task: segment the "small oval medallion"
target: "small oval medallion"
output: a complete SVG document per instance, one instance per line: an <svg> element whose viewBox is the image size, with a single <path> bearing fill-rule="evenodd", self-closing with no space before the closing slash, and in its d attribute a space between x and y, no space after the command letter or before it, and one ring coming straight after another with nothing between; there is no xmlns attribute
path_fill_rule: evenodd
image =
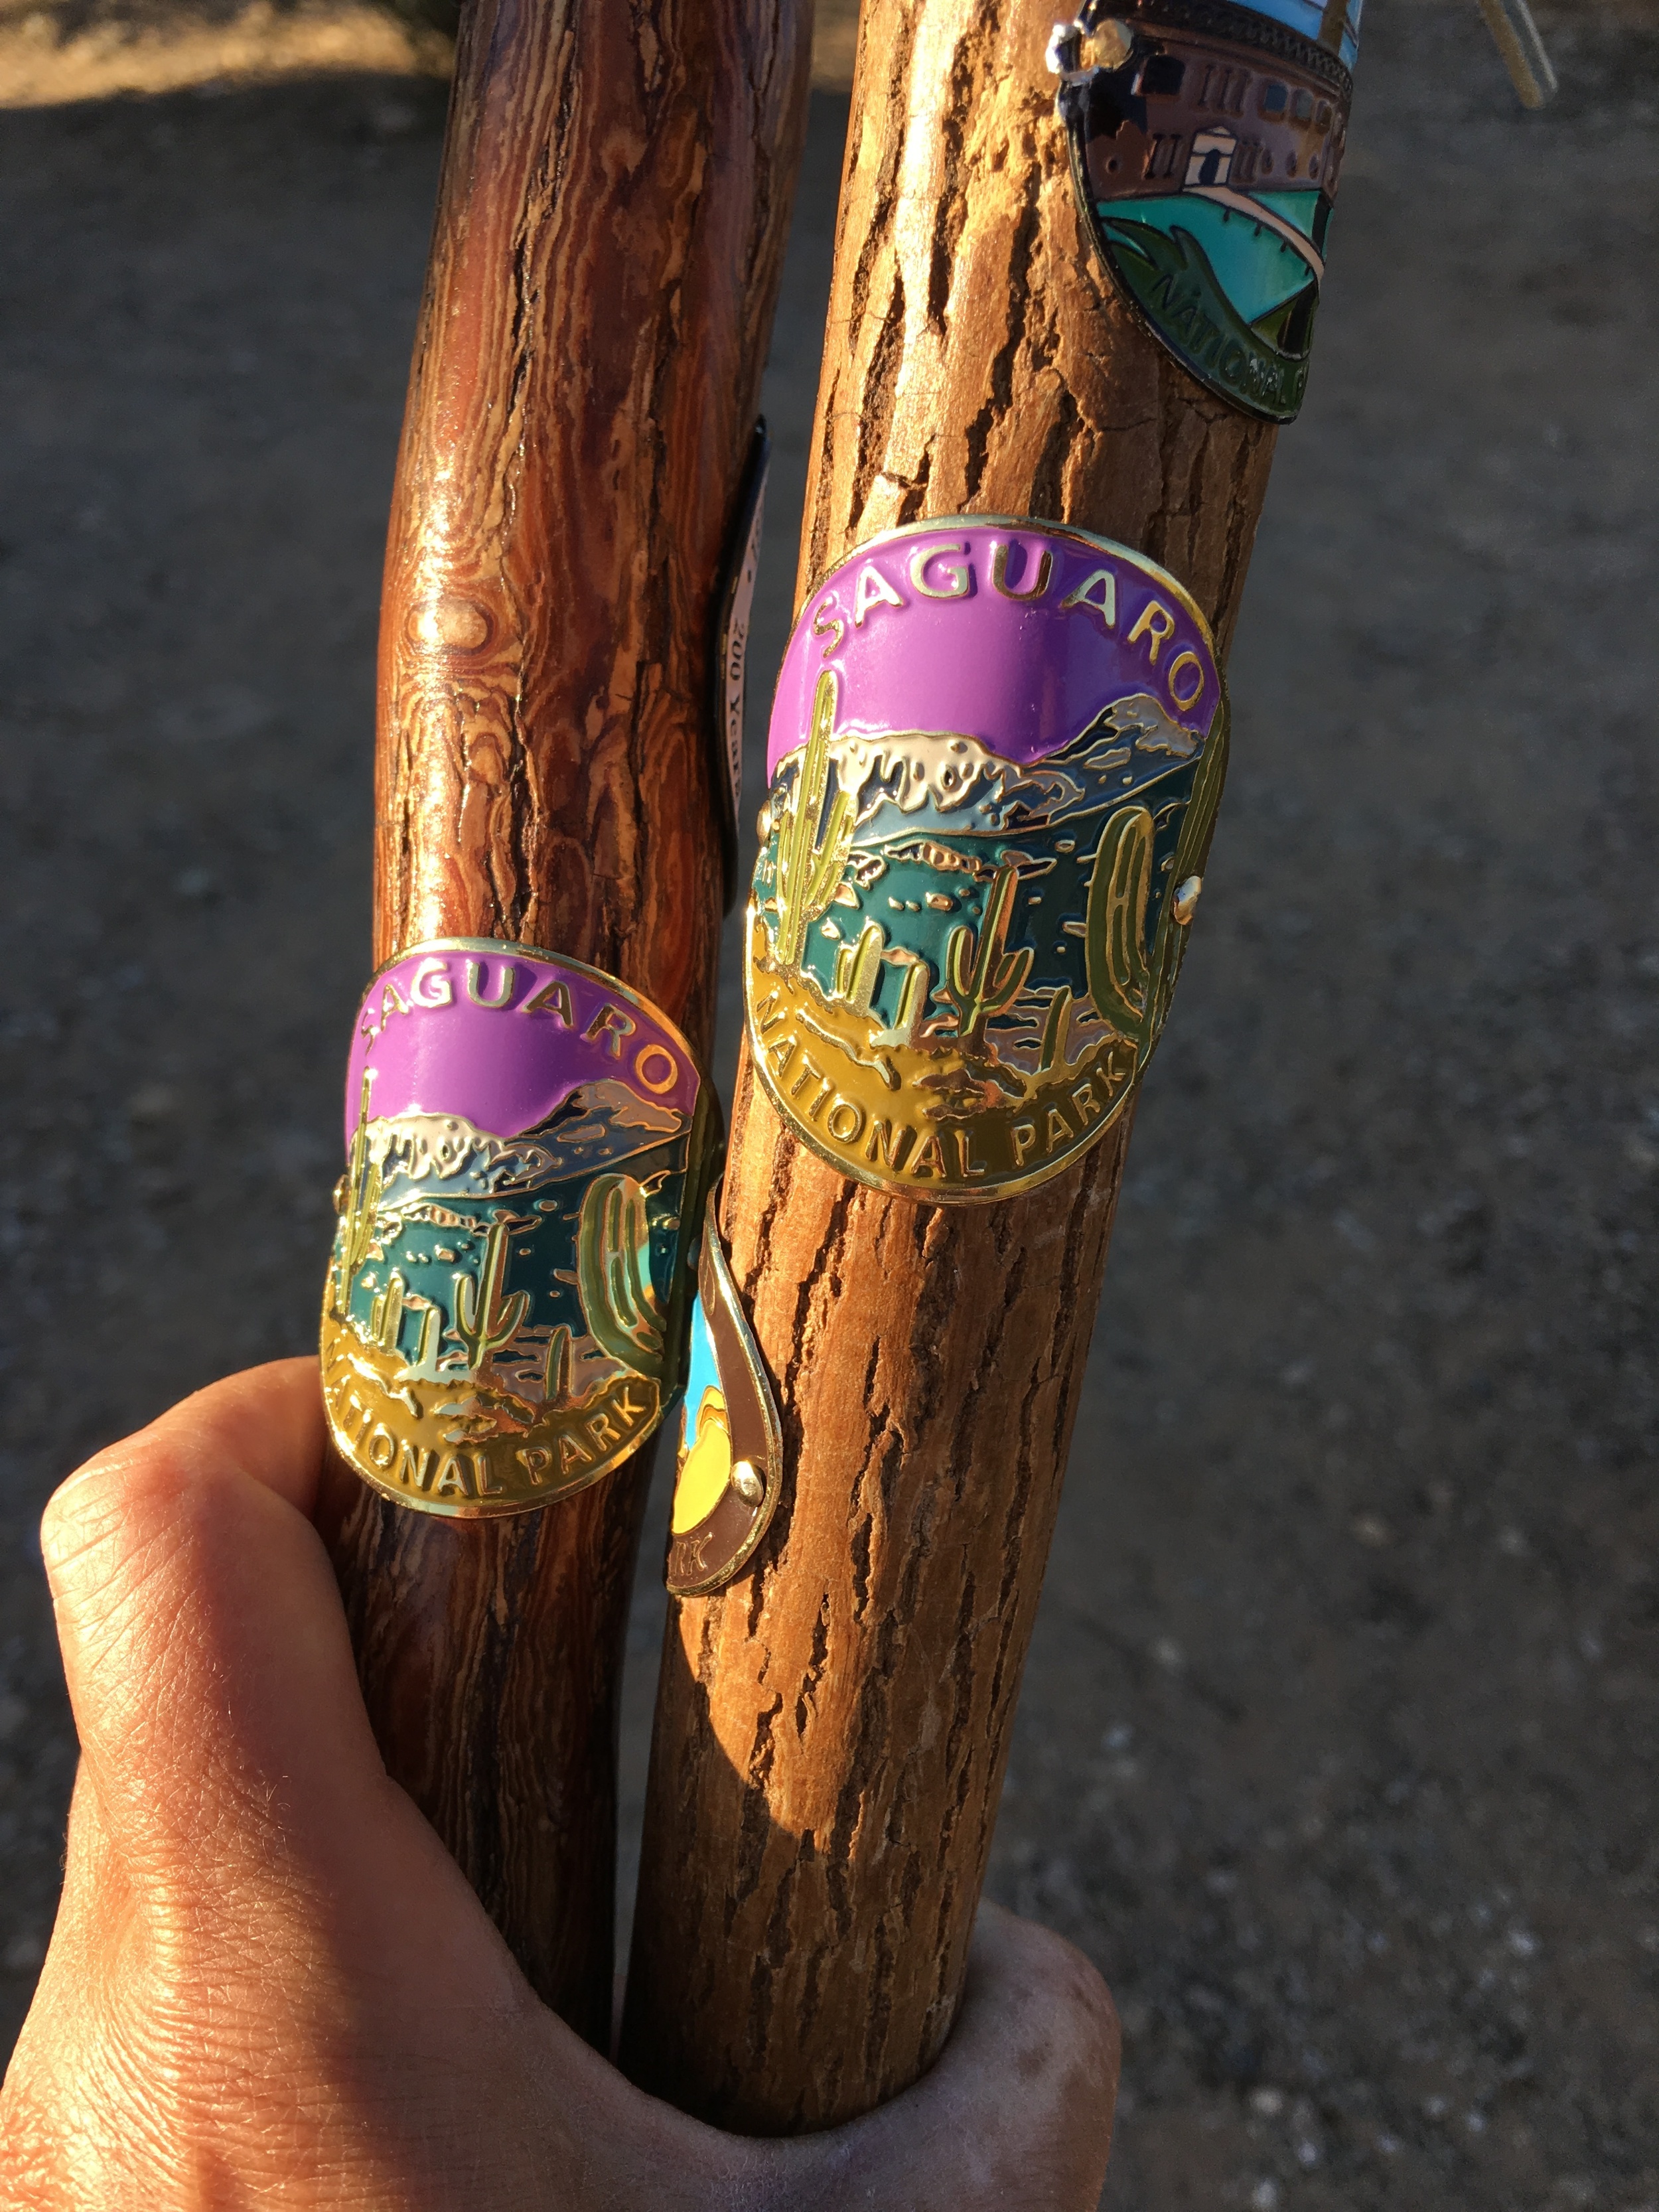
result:
<svg viewBox="0 0 1659 2212"><path fill-rule="evenodd" d="M320 1328L323 1390L335 1444L365 1480L407 1505L464 1518L529 1510L599 1479L636 1450L658 1425L679 1373L686 1304L682 1214L698 1205L707 1149L708 1097L687 1041L650 1003L598 970L532 947L495 940L445 939L414 947L379 972L364 998L348 1067L346 1171Z"/></svg>
<svg viewBox="0 0 1659 2212"><path fill-rule="evenodd" d="M738 830L741 802L748 641L757 580L770 445L763 417L755 426L728 543L718 601L719 611L714 664L714 715L718 735L715 781L720 800L726 908L729 910L736 897L738 877Z"/></svg>

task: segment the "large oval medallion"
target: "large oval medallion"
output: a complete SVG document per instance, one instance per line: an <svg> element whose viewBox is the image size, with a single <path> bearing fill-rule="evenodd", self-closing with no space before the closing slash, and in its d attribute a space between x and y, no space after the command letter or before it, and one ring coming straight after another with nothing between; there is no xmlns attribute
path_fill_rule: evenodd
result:
<svg viewBox="0 0 1659 2212"><path fill-rule="evenodd" d="M1160 1030L1184 947L1224 775L1227 725L1224 686L1204 617L1172 576L1125 547L1050 524L974 517L914 526L872 540L831 572L804 606L777 683L769 746L769 792L747 923L746 994L750 1046L763 1082L786 1121L810 1146L860 1181L928 1200L984 1200L1031 1187L1055 1174L1101 1135L1124 1105Z"/></svg>

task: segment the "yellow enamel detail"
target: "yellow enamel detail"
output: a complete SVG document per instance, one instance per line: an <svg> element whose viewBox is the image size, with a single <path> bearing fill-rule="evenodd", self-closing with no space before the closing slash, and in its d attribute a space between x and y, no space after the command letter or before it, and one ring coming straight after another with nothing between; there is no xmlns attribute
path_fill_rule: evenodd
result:
<svg viewBox="0 0 1659 2212"><path fill-rule="evenodd" d="M671 1527L676 1535L697 1525L711 1512L727 1487L732 1473L732 1459L725 1396L718 1389L706 1388L697 1411L695 1440L680 1461L673 1498Z"/></svg>

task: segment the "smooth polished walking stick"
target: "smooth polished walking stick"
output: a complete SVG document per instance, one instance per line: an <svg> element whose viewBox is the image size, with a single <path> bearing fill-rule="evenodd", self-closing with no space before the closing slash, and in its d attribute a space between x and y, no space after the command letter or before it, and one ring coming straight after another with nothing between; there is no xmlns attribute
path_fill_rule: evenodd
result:
<svg viewBox="0 0 1659 2212"><path fill-rule="evenodd" d="M805 123L811 9L745 0L470 0L463 17L435 228L394 491L382 609L377 753L374 975L350 1045L339 1224L322 1310L322 1383L339 1460L325 1510L370 1714L387 1765L453 1852L543 1996L602 2046L611 2021L618 1678L652 1437L674 1390L710 1124L707 1065L732 793L726 769L759 486L756 411Z"/></svg>

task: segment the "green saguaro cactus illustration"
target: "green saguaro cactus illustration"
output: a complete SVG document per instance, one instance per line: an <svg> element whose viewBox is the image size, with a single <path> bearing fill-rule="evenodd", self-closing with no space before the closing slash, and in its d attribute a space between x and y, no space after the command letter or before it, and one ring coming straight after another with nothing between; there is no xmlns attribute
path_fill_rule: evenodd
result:
<svg viewBox="0 0 1659 2212"><path fill-rule="evenodd" d="M1168 878L1174 889L1165 903L1154 944L1146 1035L1147 1048L1156 1040L1166 1018L1186 951L1225 774L1229 736L1224 717L1212 727L1182 822Z"/></svg>
<svg viewBox="0 0 1659 2212"><path fill-rule="evenodd" d="M1048 1075L1064 1061L1065 1048L1073 997L1070 986L1062 986L1054 994L1046 1015L1039 1051L1039 1072Z"/></svg>
<svg viewBox="0 0 1659 2212"><path fill-rule="evenodd" d="M371 1303L370 1334L386 1350L396 1353L398 1347L404 1308L405 1285L401 1273L394 1272L386 1287Z"/></svg>
<svg viewBox="0 0 1659 2212"><path fill-rule="evenodd" d="M550 1407L563 1406L571 1401L572 1334L568 1326L562 1324L552 1328L546 1351L544 1372L544 1398Z"/></svg>
<svg viewBox="0 0 1659 2212"><path fill-rule="evenodd" d="M933 981L932 968L925 958L898 947L892 957L894 964L903 968L898 1008L892 1026L876 1031L872 1041L876 1046L915 1048L918 1029L927 1008Z"/></svg>
<svg viewBox="0 0 1659 2212"><path fill-rule="evenodd" d="M349 1150L347 1170L337 1191L341 1218L335 1299L337 1311L343 1317L349 1310L350 1286L373 1245L384 1182L379 1164L368 1159L369 1100L374 1070L367 1070L362 1085L359 1114Z"/></svg>
<svg viewBox="0 0 1659 2212"><path fill-rule="evenodd" d="M473 1374L481 1371L492 1356L510 1344L527 1318L531 1304L530 1293L520 1289L502 1304L499 1298L512 1224L500 1218L491 1224L485 1238L484 1251L477 1276L457 1273L453 1278L456 1295L453 1327L466 1354L468 1368Z"/></svg>
<svg viewBox="0 0 1659 2212"><path fill-rule="evenodd" d="M823 821L829 781L829 744L834 724L837 693L835 672L826 670L819 678L814 699L811 732L788 804L779 828L775 867L776 958L786 968L799 968L811 923L826 910L840 882L851 847L856 811L851 794L838 789Z"/></svg>
<svg viewBox="0 0 1659 2212"><path fill-rule="evenodd" d="M835 994L860 1015L869 1015L880 976L886 936L881 925L872 921L865 926L855 945L842 946L836 956L834 988Z"/></svg>
<svg viewBox="0 0 1659 2212"><path fill-rule="evenodd" d="M434 1303L428 1303L422 1311L419 1340L414 1360L410 1364L410 1371L429 1376L436 1374L445 1321L441 1309Z"/></svg>
<svg viewBox="0 0 1659 2212"><path fill-rule="evenodd" d="M625 1173L598 1176L584 1195L578 1224L577 1253L578 1290L588 1330L605 1352L635 1371L654 1375L662 1369L666 1334L664 1315L651 1277L648 1223L643 1185Z"/></svg>
<svg viewBox="0 0 1659 2212"><path fill-rule="evenodd" d="M1091 872L1085 921L1085 963L1090 994L1101 1017L1139 1044L1145 1038L1151 998L1151 971L1144 938L1151 881L1153 836L1153 816L1143 806L1119 809L1105 824Z"/></svg>
<svg viewBox="0 0 1659 2212"><path fill-rule="evenodd" d="M958 1011L958 1034L965 1048L982 1043L984 1024L992 1016L1011 1006L1024 988L1032 967L1035 954L1029 946L1010 954L1005 949L1018 873L1012 862L1005 862L999 867L988 897L980 932L963 923L952 930L946 946L945 993Z"/></svg>

